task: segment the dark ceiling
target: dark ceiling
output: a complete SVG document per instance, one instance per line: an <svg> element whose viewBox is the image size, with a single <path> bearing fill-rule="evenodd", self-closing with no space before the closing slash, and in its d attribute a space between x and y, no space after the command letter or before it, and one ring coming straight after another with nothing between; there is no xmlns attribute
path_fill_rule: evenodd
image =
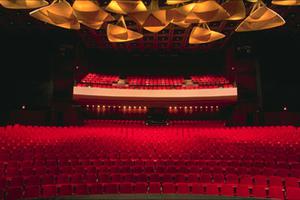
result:
<svg viewBox="0 0 300 200"><path fill-rule="evenodd" d="M152 33L145 30L127 17L126 18L128 28L139 32L143 34L143 38L135 41L124 43L110 43L107 38L106 33L106 28L107 24L104 24L100 30L94 30L82 25L80 31L68 30L58 30L62 29L39 21L29 16L29 10L10 10L0 7L0 20L1 30L3 31L7 30L9 34L12 32L26 34L28 35L35 34L43 35L45 37L53 37L47 33L58 32L62 32L67 34L66 43L70 40L72 44L81 43L87 48L114 49L129 51L136 50L141 51L149 49L171 50L178 51L187 51L200 50L204 51L223 48L229 42L233 40L248 40L253 34L256 35L256 33L237 33L233 31L241 21L225 21L209 23L211 29L222 33L227 36L223 39L208 44L194 45L189 45L188 42L189 35L193 26L186 29L171 24L166 28L158 33ZM289 32L295 38L300 32L300 11L299 7L293 7L273 6L269 0L264 2L271 8L280 14L287 22L283 27L275 28L270 32ZM253 4L245 1L245 3L248 13ZM98 0L101 6L105 7L109 1L102 1ZM165 6L164 0L160 0L160 5L161 7ZM146 0L144 4L149 5L150 0ZM224 0L217 1L221 4ZM73 0L68 0L71 4ZM244 37L245 34L248 37Z"/></svg>

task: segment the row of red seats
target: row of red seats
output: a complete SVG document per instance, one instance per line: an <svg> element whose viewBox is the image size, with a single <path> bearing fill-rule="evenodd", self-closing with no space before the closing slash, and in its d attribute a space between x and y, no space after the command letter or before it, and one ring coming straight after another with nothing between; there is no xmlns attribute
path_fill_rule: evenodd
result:
<svg viewBox="0 0 300 200"><path fill-rule="evenodd" d="M108 194L150 194L190 194L224 196L255 197L264 198L286 199L291 200L299 200L299 196L300 188L288 187L285 189L278 186L270 187L258 186L250 187L246 185L231 185L209 184L191 183L193 184L181 183L162 183L153 182L148 184L143 182L141 183L106 183L100 184L96 183L84 184L67 184L53 185L33 186L29 186L24 188L18 187L14 187L3 190L0 189L0 195L7 199L12 200L24 198L49 197L76 195Z"/></svg>
<svg viewBox="0 0 300 200"><path fill-rule="evenodd" d="M105 75L89 73L81 80L82 83L86 83L103 84L111 84L117 82L119 80L119 76L115 75Z"/></svg>
<svg viewBox="0 0 300 200"><path fill-rule="evenodd" d="M235 87L231 84L215 85L195 85L191 86L181 85L125 85L127 86L121 85L104 84L88 83L80 83L75 86L80 87L88 87L103 88L107 88L126 89L144 89L158 90L177 89L177 90L181 89L185 90L190 89L204 89L223 88L230 88Z"/></svg>
<svg viewBox="0 0 300 200"><path fill-rule="evenodd" d="M195 76L191 76L192 81L200 85L218 85L229 84L229 82L225 77L219 76L206 76L208 75L204 76L197 76L193 75Z"/></svg>
<svg viewBox="0 0 300 200"><path fill-rule="evenodd" d="M198 174L194 173L182 174L184 173L172 174L165 173L159 174L155 173L151 174L141 173L98 173L94 172L86 173L82 171L71 171L61 174L57 174L51 173L47 174L46 172L41 175L19 176L8 176L0 178L0 187L3 188L19 186L39 185L48 184L78 183L91 183L98 182L102 183L115 182L148 182L146 183L155 182L162 182L160 183L171 182L176 183L180 182L191 183L209 183L232 184L242 184L251 186L254 185L272 186L295 187L299 188L300 178L290 177L271 176L259 175L252 176L248 175L243 175L239 176L235 174L228 174L226 175L217 173L212 175L207 173Z"/></svg>
<svg viewBox="0 0 300 200"><path fill-rule="evenodd" d="M110 125L95 127L54 127L14 126L0 127L1 146L0 153L0 169L3 182L4 194L7 200L10 189L16 187L21 189L23 195L26 188L32 186L35 180L38 187L43 188L47 185L56 188L63 184L72 186L94 184L103 186L103 184L122 184L128 182L134 185L141 182L146 185L156 183L161 186L160 192L164 191L162 184L169 183L176 186L179 182L189 185L199 185L205 195L205 185L214 185L218 192L216 195L221 194L223 185L242 185L246 188L245 196L254 195L249 188L260 187L264 197L271 191L277 192L282 195L281 199L289 196L288 188L299 189L298 181L299 177L296 172L299 171L300 156L299 131L296 127L289 126L285 127L256 127L220 128L205 128L188 125L164 127L149 127L141 125L124 124L120 123L114 124L112 120ZM79 173L82 183L74 183ZM191 188L188 192L195 193ZM236 195L234 189L232 195ZM43 190L39 194L43 195Z"/></svg>
<svg viewBox="0 0 300 200"><path fill-rule="evenodd" d="M127 79L129 85L149 86L171 86L182 85L184 82L184 78L181 76L128 76Z"/></svg>

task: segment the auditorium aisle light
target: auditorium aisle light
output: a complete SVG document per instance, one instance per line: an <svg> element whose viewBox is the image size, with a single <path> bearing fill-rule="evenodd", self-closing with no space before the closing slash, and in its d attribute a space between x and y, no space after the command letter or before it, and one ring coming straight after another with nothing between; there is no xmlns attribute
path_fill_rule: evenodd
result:
<svg viewBox="0 0 300 200"><path fill-rule="evenodd" d="M10 9L30 9L39 8L30 12L31 16L39 20L62 28L79 30L81 28L80 23L92 29L100 29L104 23L109 23L107 27L108 39L111 42L127 42L138 39L143 37L141 33L127 29L125 20L129 19L135 21L139 30L142 28L150 32L156 33L164 29L171 23L184 29L194 25L190 39L201 37L200 41L193 42L190 44L201 44L215 41L214 32L205 31L207 34L196 36L195 33L200 32L198 26L206 23L233 20L243 20L235 30L236 32L257 31L278 27L285 24L284 19L277 13L266 6L262 0L225 0L220 4L215 0L166 0L165 6L158 6L158 0L152 0L147 9L142 0L111 0L109 4L104 8L99 7L97 0L1 0L0 3L3 7ZM280 6L300 6L300 0L272 0L272 4ZM247 17L244 1L252 2L252 9ZM118 24L110 23L117 19L120 19ZM73 5L69 5L72 1Z"/></svg>

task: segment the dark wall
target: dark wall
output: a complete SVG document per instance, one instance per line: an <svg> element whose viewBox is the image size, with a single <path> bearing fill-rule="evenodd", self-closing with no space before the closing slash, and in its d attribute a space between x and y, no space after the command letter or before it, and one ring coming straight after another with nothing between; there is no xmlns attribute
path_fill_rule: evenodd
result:
<svg viewBox="0 0 300 200"><path fill-rule="evenodd" d="M300 111L300 97L299 93L300 89L299 66L300 38L299 32L295 36L295 32L291 31L279 31L274 33L272 37L268 37L268 32L263 32L261 36L257 40L257 48L261 69L261 75L263 99L263 103L265 111L275 111L282 110L284 106L287 106L290 111Z"/></svg>
<svg viewBox="0 0 300 200"><path fill-rule="evenodd" d="M193 52L187 51L186 53L168 52L154 50L147 52L126 52L103 50L88 50L86 53L84 65L92 71L103 73L125 75L183 75L200 74L223 73L224 67L224 51L199 52Z"/></svg>

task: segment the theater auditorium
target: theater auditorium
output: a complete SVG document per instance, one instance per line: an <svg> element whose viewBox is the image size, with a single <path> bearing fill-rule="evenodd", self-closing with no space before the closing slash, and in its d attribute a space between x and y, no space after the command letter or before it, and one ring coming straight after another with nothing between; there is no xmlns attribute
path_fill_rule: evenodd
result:
<svg viewBox="0 0 300 200"><path fill-rule="evenodd" d="M300 200L300 89L299 66L300 40L300 0L0 0L1 76L0 131L0 200L32 200L36 199L85 200L277 200Z"/></svg>

